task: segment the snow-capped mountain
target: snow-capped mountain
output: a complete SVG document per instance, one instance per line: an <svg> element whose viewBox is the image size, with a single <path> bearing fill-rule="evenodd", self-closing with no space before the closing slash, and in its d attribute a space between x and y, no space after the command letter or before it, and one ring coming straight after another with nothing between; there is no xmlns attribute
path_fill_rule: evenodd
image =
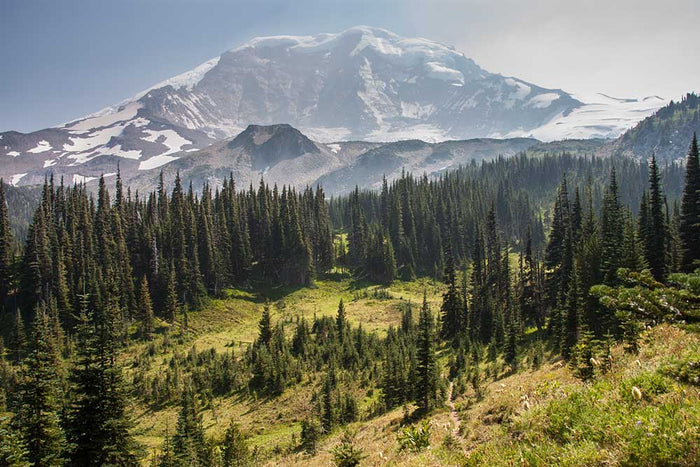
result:
<svg viewBox="0 0 700 467"><path fill-rule="evenodd" d="M0 175L14 185L40 183L48 171L64 176L68 183L89 180L103 173L114 173L118 161L125 175L153 170L222 139L233 137L251 124L289 123L314 140L326 143L346 140L393 141L418 138L429 142L480 137L532 137L544 140L571 138L615 137L666 103L662 99L626 100L599 95L592 100L579 99L561 90L546 89L524 81L487 72L452 47L421 38L404 38L383 29L355 27L334 35L259 37L192 70L161 83L113 107L65 125L27 134L12 132L0 134Z"/></svg>
<svg viewBox="0 0 700 467"><path fill-rule="evenodd" d="M355 27L341 33L299 37L291 36L259 38L221 55L218 61L204 64L197 73L145 93L139 100L149 112L180 126L197 129L219 136L233 136L249 123L270 124L282 122L289 123L314 138L324 140L395 140L416 137L424 139L469 138L538 127L557 115L569 112L582 104L562 91L544 89L517 79L488 73L462 54L451 48L425 39L401 37L381 29Z"/></svg>

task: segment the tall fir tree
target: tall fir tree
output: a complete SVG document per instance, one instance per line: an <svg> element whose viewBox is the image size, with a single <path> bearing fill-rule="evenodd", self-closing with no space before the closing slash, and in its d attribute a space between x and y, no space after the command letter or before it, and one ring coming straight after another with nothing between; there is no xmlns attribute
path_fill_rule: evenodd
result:
<svg viewBox="0 0 700 467"><path fill-rule="evenodd" d="M196 467L204 467L210 465L211 457L205 442L203 425L201 416L195 395L190 389L186 389L183 393L181 401L181 408L178 417L176 429L172 442L173 450L173 457L177 460L180 465L184 465Z"/></svg>
<svg viewBox="0 0 700 467"><path fill-rule="evenodd" d="M118 318L117 303L114 298L109 299L104 309L95 318L89 308L87 295L83 295L78 319L76 348L77 362L71 373L71 379L74 395L68 415L68 430L71 447L71 465L99 466L106 465L135 465L139 462L136 453L139 447L130 432L132 425L127 413L127 402L121 369L118 362L119 350L119 334L115 322Z"/></svg>
<svg viewBox="0 0 700 467"><path fill-rule="evenodd" d="M267 347L269 347L272 337L272 331L270 311L270 306L269 302L265 302L262 315L258 325L259 333L257 342Z"/></svg>
<svg viewBox="0 0 700 467"><path fill-rule="evenodd" d="M154 318L150 293L149 290L149 285L146 276L144 275L141 280L138 293L138 316L140 323L140 333L143 338L147 340L152 339L154 328Z"/></svg>
<svg viewBox="0 0 700 467"><path fill-rule="evenodd" d="M4 182L0 178L0 311L4 305L11 288L13 280L12 274L13 244L13 237L9 222L8 208L5 196Z"/></svg>
<svg viewBox="0 0 700 467"><path fill-rule="evenodd" d="M243 467L251 464L250 452L247 445L246 440L239 427L233 420L226 431L223 443L221 447L222 453L222 467Z"/></svg>
<svg viewBox="0 0 700 467"><path fill-rule="evenodd" d="M423 302L419 316L417 341L416 345L417 349L416 401L421 412L425 413L434 407L436 403L439 380L436 355L435 350L435 343L434 320L427 301L427 297L424 291Z"/></svg>
<svg viewBox="0 0 700 467"><path fill-rule="evenodd" d="M686 272L692 272L696 268L700 267L700 224L700 157L698 148L697 135L694 133L687 157L685 167L686 171L685 184L682 195L679 231L681 242L682 252L681 271Z"/></svg>
<svg viewBox="0 0 700 467"><path fill-rule="evenodd" d="M11 360L16 363L21 363L26 353L27 341L25 326L21 311L16 308L13 324L11 331L9 345L9 352Z"/></svg>
<svg viewBox="0 0 700 467"><path fill-rule="evenodd" d="M17 415L13 421L20 433L23 441L28 450L28 460L34 466L60 466L66 464L66 438L60 422L60 415L63 403L61 376L61 360L50 328L50 324L45 304L40 303L36 309L33 324L31 351L25 359L18 391L18 404Z"/></svg>
<svg viewBox="0 0 700 467"><path fill-rule="evenodd" d="M603 273L605 284L615 284L617 276L617 270L620 265L621 246L623 242L623 236L622 207L619 202L617 178L614 167L610 175L610 181L604 196L600 223L601 227L600 231L602 243Z"/></svg>
<svg viewBox="0 0 700 467"><path fill-rule="evenodd" d="M653 276L658 281L664 281L667 275L666 250L666 242L667 228L664 211L664 201L659 172L655 156L652 156L649 167L649 222L646 243L646 258Z"/></svg>
<svg viewBox="0 0 700 467"><path fill-rule="evenodd" d="M442 338L446 340L452 340L463 332L465 328L462 318L463 305L461 302L461 296L458 290L456 282L456 276L453 258L450 247L448 242L443 279L447 289L443 294L443 298L441 308L441 324L440 333Z"/></svg>

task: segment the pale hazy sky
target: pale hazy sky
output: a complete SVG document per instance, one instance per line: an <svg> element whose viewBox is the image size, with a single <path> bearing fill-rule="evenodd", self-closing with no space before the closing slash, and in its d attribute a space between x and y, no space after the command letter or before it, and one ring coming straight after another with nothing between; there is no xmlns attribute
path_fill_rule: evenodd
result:
<svg viewBox="0 0 700 467"><path fill-rule="evenodd" d="M678 100L686 91L700 91L700 0L370 0L255 0L0 0L0 130L32 131L74 119L116 103L160 81L187 70L258 35L333 33L358 24L385 28L403 36L421 36L454 46L489 71L517 77L539 85L581 94L600 92L621 97L640 97L654 94Z"/></svg>

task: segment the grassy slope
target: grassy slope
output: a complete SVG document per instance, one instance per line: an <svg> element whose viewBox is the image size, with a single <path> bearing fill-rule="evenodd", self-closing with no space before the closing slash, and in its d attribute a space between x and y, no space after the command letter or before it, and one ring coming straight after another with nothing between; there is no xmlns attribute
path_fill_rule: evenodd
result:
<svg viewBox="0 0 700 467"><path fill-rule="evenodd" d="M630 357L615 347L613 367L608 373L597 375L593 382L584 383L574 378L570 369L561 362L549 362L536 369L529 368L525 361L519 373L484 382L483 397L477 400L471 389L455 397L455 413L447 405L431 414L432 434L431 449L416 453L398 452L396 438L404 413L400 408L377 417L365 419L379 393L356 389L363 420L349 426L367 456L362 465L512 465L668 465L694 465L700 458L700 394L697 387L681 383L661 374L659 370L673 359L689 355L700 357L700 336L669 326L660 326L647 332L639 355ZM292 450L300 433L300 422L311 409L311 394L319 385L319 375L313 375L288 390L279 398L257 400L241 393L227 398L216 398L204 413L204 424L209 436L221 437L230 420L235 419L250 436L249 443L260 450L259 461L267 461L269 465L332 465L330 450L339 443L343 431L339 429L321 441L317 455L310 457ZM285 320L292 326L298 316L335 314L338 300L343 297L350 321L380 333L398 322L400 306L406 299L419 304L424 287L435 313L439 307L441 287L428 281L395 284L389 288L390 299L371 298L372 287L345 279L319 281L315 289L279 289L264 292L273 300L273 321ZM198 350L213 348L224 352L233 342L236 353L256 337L262 301L261 296L241 291L232 291L228 299L215 300L203 311L191 314L187 334L175 346L182 352L195 345ZM135 406L139 439L151 451L161 445L166 428L171 434L176 424L177 407L168 407L157 411ZM642 389L643 399L638 402L631 394L632 385ZM456 418L462 423L458 436L452 436ZM130 347L127 359L139 351L141 344ZM644 462L651 458L659 459L658 463ZM483 374L492 374L488 370L484 363ZM163 365L169 355L162 354Z"/></svg>
<svg viewBox="0 0 700 467"><path fill-rule="evenodd" d="M229 290L225 299L213 299L202 311L190 313L188 317L188 329L183 334L178 323L170 327L161 322L154 343L156 350L150 372L157 372L159 367L166 365L175 351L184 353L194 346L199 351L215 348L218 353L232 350L239 356L257 336L258 324L266 296L271 302L272 322L288 322L286 332L288 337L292 335L297 318L313 319L314 315L336 315L339 299L344 299L348 320L354 325L360 324L368 331L383 335L388 327L399 323L401 307L410 301L416 308L420 305L424 289L433 310L437 310L441 301L442 285L424 278L413 282L396 282L386 289L390 298L376 298L374 292L384 287L352 280L339 274L325 280L318 280L314 288L278 288L255 291ZM292 446L292 436L299 436L301 419L311 411L310 398L313 391L319 384L319 376L315 375L290 389L278 398L257 400L245 394L238 394L225 398L215 398L203 414L205 428L209 436L221 437L231 419L235 419L250 436L250 445L260 447L264 457ZM150 455L162 445L166 430L172 434L176 426L178 407L172 406L154 409L136 404L133 409L138 440L146 446ZM128 347L123 358L127 375L133 358L147 353L147 344L135 343ZM369 396L358 390L357 397L366 413L377 396L376 392ZM161 350L166 331L174 345Z"/></svg>
<svg viewBox="0 0 700 467"><path fill-rule="evenodd" d="M700 357L700 336L664 324L646 333L640 355L625 355L620 347L613 349L614 362L611 370L586 383L574 378L570 369L560 361L548 363L535 370L529 369L487 384L482 399L477 401L469 391L455 399L461 425L457 438L452 436L454 424L447 406L431 415L432 432L430 449L417 453L398 452L396 439L403 413L401 408L371 420L354 424L351 429L356 430L356 444L364 449L367 456L363 465L523 465L540 466L563 465L573 466L622 465L697 465L700 461L700 390L663 375L661 370L674 359L690 356ZM341 431L323 441L318 453L313 459L299 453L273 460L269 465L333 465L329 450L339 443ZM632 392L633 385L641 389L642 399L637 401Z"/></svg>

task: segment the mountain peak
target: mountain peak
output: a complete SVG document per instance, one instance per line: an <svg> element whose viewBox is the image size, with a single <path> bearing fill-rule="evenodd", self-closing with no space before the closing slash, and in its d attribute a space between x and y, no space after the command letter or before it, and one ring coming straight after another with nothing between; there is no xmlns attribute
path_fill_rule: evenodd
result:
<svg viewBox="0 0 700 467"><path fill-rule="evenodd" d="M260 125L252 124L227 144L230 149L242 148L252 156L254 169L261 170L274 165L282 160L293 159L305 154L321 152L318 146L300 131L288 124Z"/></svg>

